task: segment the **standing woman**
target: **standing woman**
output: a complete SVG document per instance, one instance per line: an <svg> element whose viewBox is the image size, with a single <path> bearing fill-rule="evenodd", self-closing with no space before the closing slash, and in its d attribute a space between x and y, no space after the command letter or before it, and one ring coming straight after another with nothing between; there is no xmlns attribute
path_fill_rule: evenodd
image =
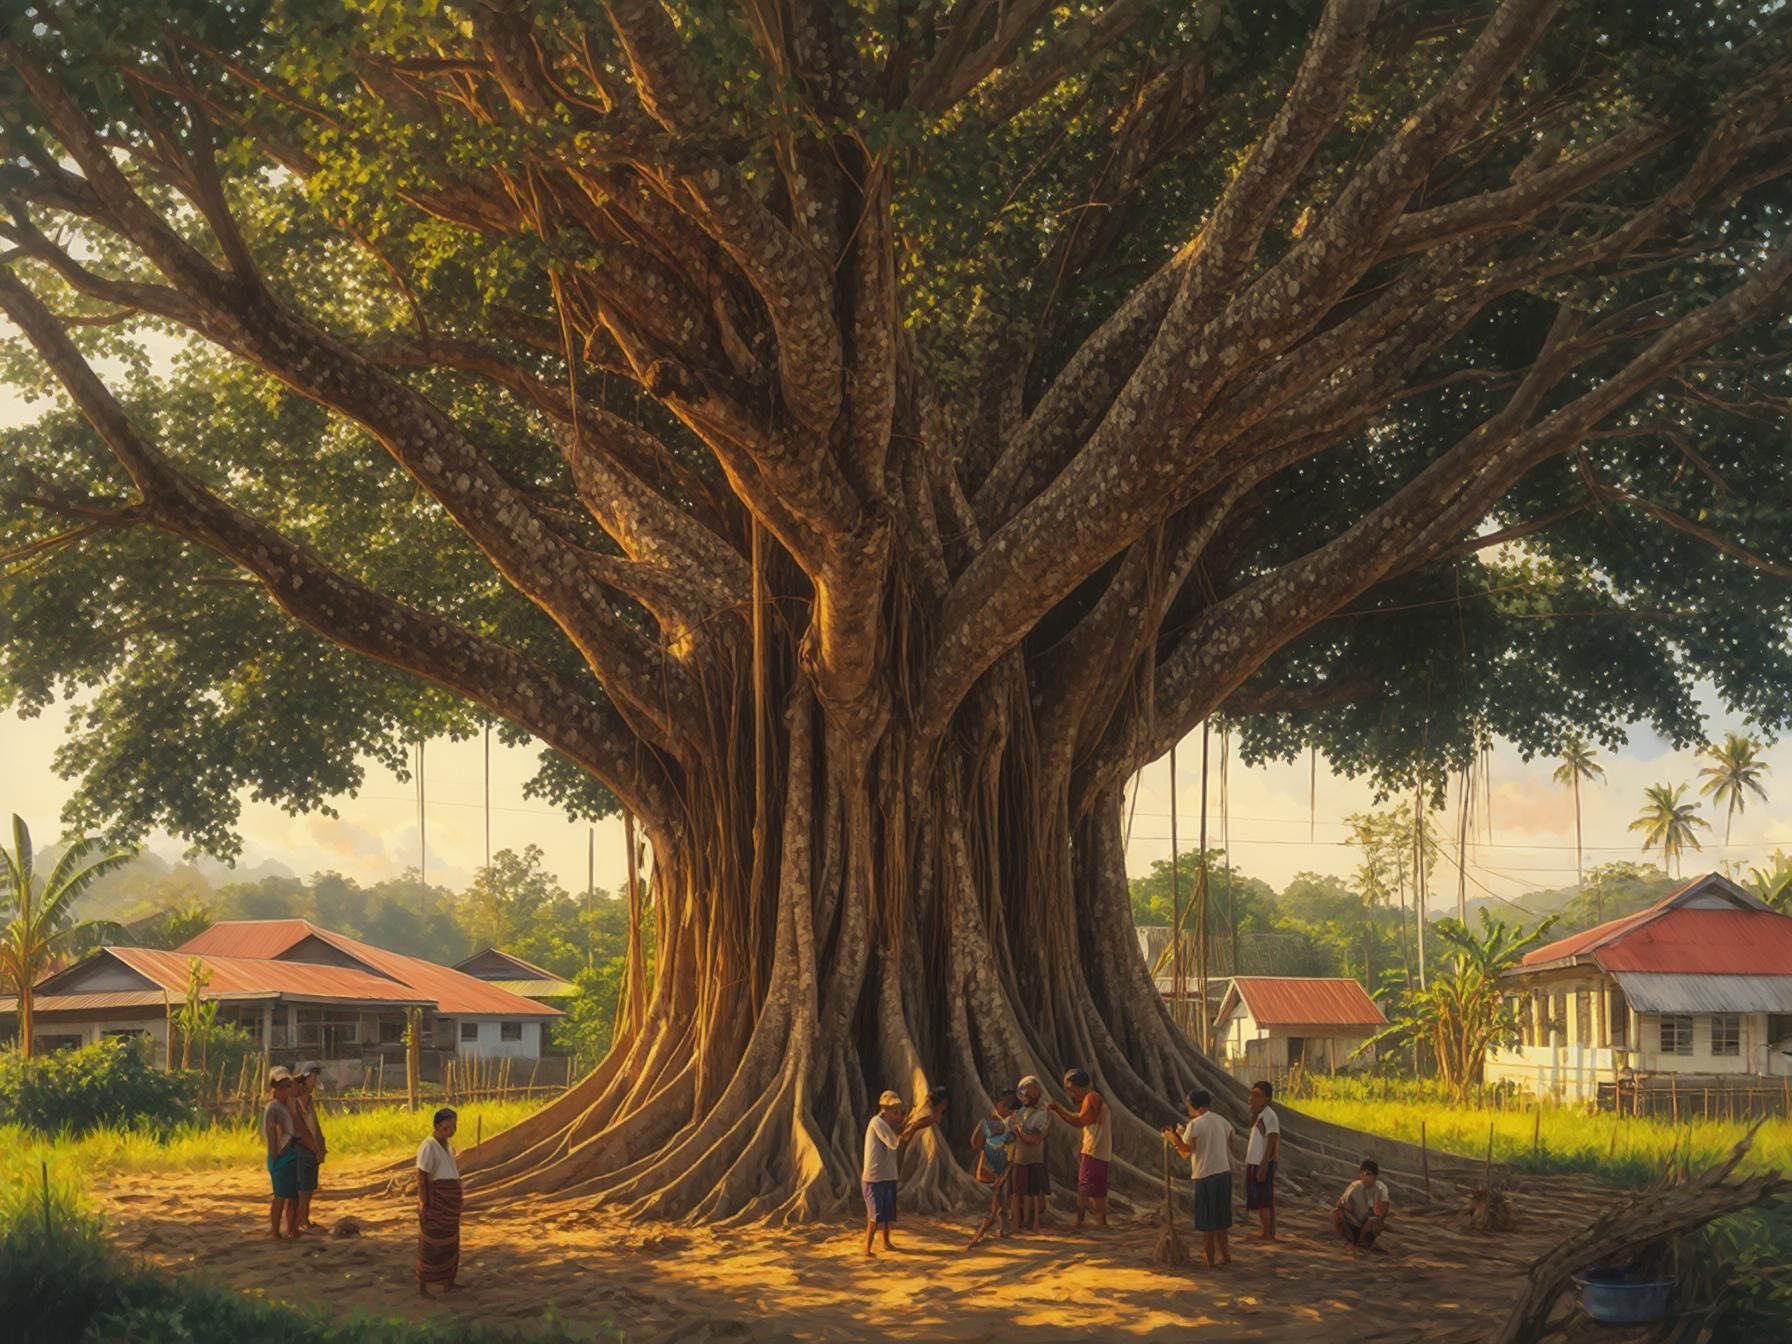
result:
<svg viewBox="0 0 1792 1344"><path fill-rule="evenodd" d="M460 1227L463 1193L457 1164L449 1142L457 1128L457 1112L446 1106L435 1113L433 1134L420 1145L416 1160L419 1207L419 1240L417 1275L420 1294L430 1298L429 1283L443 1283L445 1293L458 1291L456 1280L459 1263Z"/></svg>

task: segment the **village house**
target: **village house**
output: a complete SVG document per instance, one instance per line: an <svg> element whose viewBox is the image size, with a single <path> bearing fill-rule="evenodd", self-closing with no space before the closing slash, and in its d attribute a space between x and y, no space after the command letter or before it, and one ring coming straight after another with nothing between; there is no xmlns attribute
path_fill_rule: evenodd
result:
<svg viewBox="0 0 1792 1344"><path fill-rule="evenodd" d="M1215 1041L1223 1061L1228 1067L1272 1073L1296 1067L1306 1070L1334 1072L1367 1064L1374 1052L1362 1049L1368 1040L1388 1025L1385 1017L1356 979L1240 976L1229 980L1215 1018Z"/></svg>
<svg viewBox="0 0 1792 1344"><path fill-rule="evenodd" d="M1601 1084L1684 1089L1747 1087L1792 1076L1792 918L1774 912L1745 890L1716 873L1690 881L1642 912L1612 921L1533 950L1505 976L1522 1025L1519 1045L1489 1051L1484 1067L1487 1083L1514 1082L1536 1094L1568 1100L1596 1100Z"/></svg>
<svg viewBox="0 0 1792 1344"><path fill-rule="evenodd" d="M106 946L34 986L34 1046L48 1050L77 1047L117 1034L148 1037L159 1062L166 1062L169 1016L184 1002L194 961L208 978L201 997L218 1005L217 1021L240 1027L258 1041L269 1063L321 1062L332 1077L357 1079L382 1061L402 1071L408 1011L421 1009L424 1077L438 1080L449 1058L508 1058L534 1064L544 1053L546 1027L562 1014L559 1009L473 975L379 948L299 919L217 923L172 951ZM17 1000L0 998L0 1023L16 1026Z"/></svg>
<svg viewBox="0 0 1792 1344"><path fill-rule="evenodd" d="M532 1001L549 1003L570 998L578 992L575 985L545 969L498 948L488 947L455 965L453 969Z"/></svg>

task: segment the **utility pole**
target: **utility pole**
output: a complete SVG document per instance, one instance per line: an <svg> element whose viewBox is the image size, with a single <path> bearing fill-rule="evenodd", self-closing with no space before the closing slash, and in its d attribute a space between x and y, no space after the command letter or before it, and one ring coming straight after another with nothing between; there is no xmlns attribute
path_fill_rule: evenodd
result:
<svg viewBox="0 0 1792 1344"><path fill-rule="evenodd" d="M1457 861L1458 873L1458 918L1466 927L1466 848L1469 832L1469 817L1472 800L1472 774L1466 765L1460 775L1458 845Z"/></svg>
<svg viewBox="0 0 1792 1344"><path fill-rule="evenodd" d="M490 791L491 749L491 731L488 724L484 732L484 862L487 869L491 867L491 814Z"/></svg>
<svg viewBox="0 0 1792 1344"><path fill-rule="evenodd" d="M595 854L595 826L588 826L588 877L585 898L587 949L588 966L592 965L593 953L591 922L594 894Z"/></svg>
<svg viewBox="0 0 1792 1344"><path fill-rule="evenodd" d="M1208 784L1210 720L1204 720L1202 726L1201 794L1199 828L1199 872L1195 899L1197 926L1197 1038L1204 1053L1208 1048L1207 997L1209 958L1207 929L1208 917Z"/></svg>

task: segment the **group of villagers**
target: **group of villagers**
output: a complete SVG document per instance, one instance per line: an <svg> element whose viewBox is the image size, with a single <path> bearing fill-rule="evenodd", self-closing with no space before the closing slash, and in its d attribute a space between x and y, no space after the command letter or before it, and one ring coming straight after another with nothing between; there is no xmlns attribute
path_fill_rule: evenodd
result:
<svg viewBox="0 0 1792 1344"><path fill-rule="evenodd" d="M1069 1105L1046 1097L1040 1078L1029 1075L997 1093L993 1109L970 1133L974 1176L990 1191L990 1208L964 1249L969 1250L999 1224L999 1236L1042 1231L1050 1187L1045 1142L1054 1119L1080 1132L1075 1227L1108 1227L1108 1188L1113 1149L1111 1110L1085 1070L1073 1067L1062 1078ZM272 1191L269 1232L278 1240L322 1229L309 1217L327 1147L314 1098L321 1067L313 1063L294 1072L278 1066L269 1075L271 1097L261 1121ZM1197 1089L1184 1096L1187 1122L1163 1128L1164 1139L1191 1163L1194 1226L1202 1235L1207 1266L1231 1264L1229 1234L1233 1221L1233 1158L1238 1140L1231 1122L1212 1108L1210 1093ZM434 1113L432 1133L421 1142L415 1160L419 1223L416 1275L420 1294L429 1298L431 1284L457 1292L462 1189L453 1143L457 1113L446 1106ZM901 1149L918 1131L944 1123L950 1101L946 1088L934 1088L912 1114L899 1092L885 1091L866 1131L861 1178L867 1218L865 1252L872 1256L880 1232L884 1249L893 1250ZM1261 1240L1276 1238L1275 1180L1280 1148L1280 1122L1271 1104L1273 1085L1263 1080L1250 1089L1250 1127L1244 1153L1245 1206L1258 1216ZM1391 1198L1374 1159L1364 1158L1358 1177L1340 1196L1330 1218L1338 1235L1352 1246L1379 1252Z"/></svg>
<svg viewBox="0 0 1792 1344"><path fill-rule="evenodd" d="M297 1238L306 1233L325 1230L309 1216L327 1149L315 1102L315 1088L322 1066L311 1063L294 1072L280 1065L269 1073L270 1099L263 1113L262 1132L266 1146L266 1165L271 1182L270 1231L273 1238ZM455 1110L445 1107L434 1113L432 1133L421 1142L415 1162L419 1220L419 1236L416 1275L420 1294L429 1298L431 1284L440 1285L444 1293L457 1291L462 1187L452 1142L458 1124Z"/></svg>
<svg viewBox="0 0 1792 1344"><path fill-rule="evenodd" d="M1075 1226L1108 1227L1108 1184L1113 1155L1111 1110L1085 1070L1073 1067L1062 1078L1069 1105L1046 1097L1040 1078L1030 1075L995 1093L994 1110L977 1123L969 1138L974 1175L990 1191L990 1208L964 1249L970 1250L999 1224L999 1235L1041 1231L1050 1182L1045 1158L1046 1138L1054 1119L1080 1132ZM1165 1141L1191 1164L1194 1228L1202 1234L1204 1257L1209 1268L1231 1264L1229 1236L1233 1221L1233 1160L1239 1143L1232 1123L1213 1109L1210 1092L1196 1088L1183 1097L1186 1123L1162 1129ZM891 1230L896 1221L900 1149L921 1129L941 1125L948 1106L947 1090L935 1087L911 1115L899 1092L885 1091L866 1131L861 1179L867 1213L865 1253L872 1256L880 1232L884 1249L892 1251ZM1275 1178L1280 1154L1280 1121L1271 1103L1273 1084L1261 1080L1250 1090L1250 1123L1243 1153L1245 1208L1257 1215L1263 1241L1276 1240ZM1350 1246L1379 1253L1385 1250L1378 1242L1389 1214L1390 1196L1374 1158L1363 1159L1357 1178L1342 1192L1331 1213L1332 1228Z"/></svg>

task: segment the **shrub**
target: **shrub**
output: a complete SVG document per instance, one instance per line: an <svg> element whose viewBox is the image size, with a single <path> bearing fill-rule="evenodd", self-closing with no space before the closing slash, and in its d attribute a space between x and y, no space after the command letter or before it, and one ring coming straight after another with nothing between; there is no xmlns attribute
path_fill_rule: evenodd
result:
<svg viewBox="0 0 1792 1344"><path fill-rule="evenodd" d="M0 1058L0 1118L46 1135L61 1133L79 1134L103 1127L164 1129L191 1117L197 1084L196 1075L164 1072L151 1064L146 1041L132 1037L113 1037L79 1049L26 1059L13 1055Z"/></svg>

